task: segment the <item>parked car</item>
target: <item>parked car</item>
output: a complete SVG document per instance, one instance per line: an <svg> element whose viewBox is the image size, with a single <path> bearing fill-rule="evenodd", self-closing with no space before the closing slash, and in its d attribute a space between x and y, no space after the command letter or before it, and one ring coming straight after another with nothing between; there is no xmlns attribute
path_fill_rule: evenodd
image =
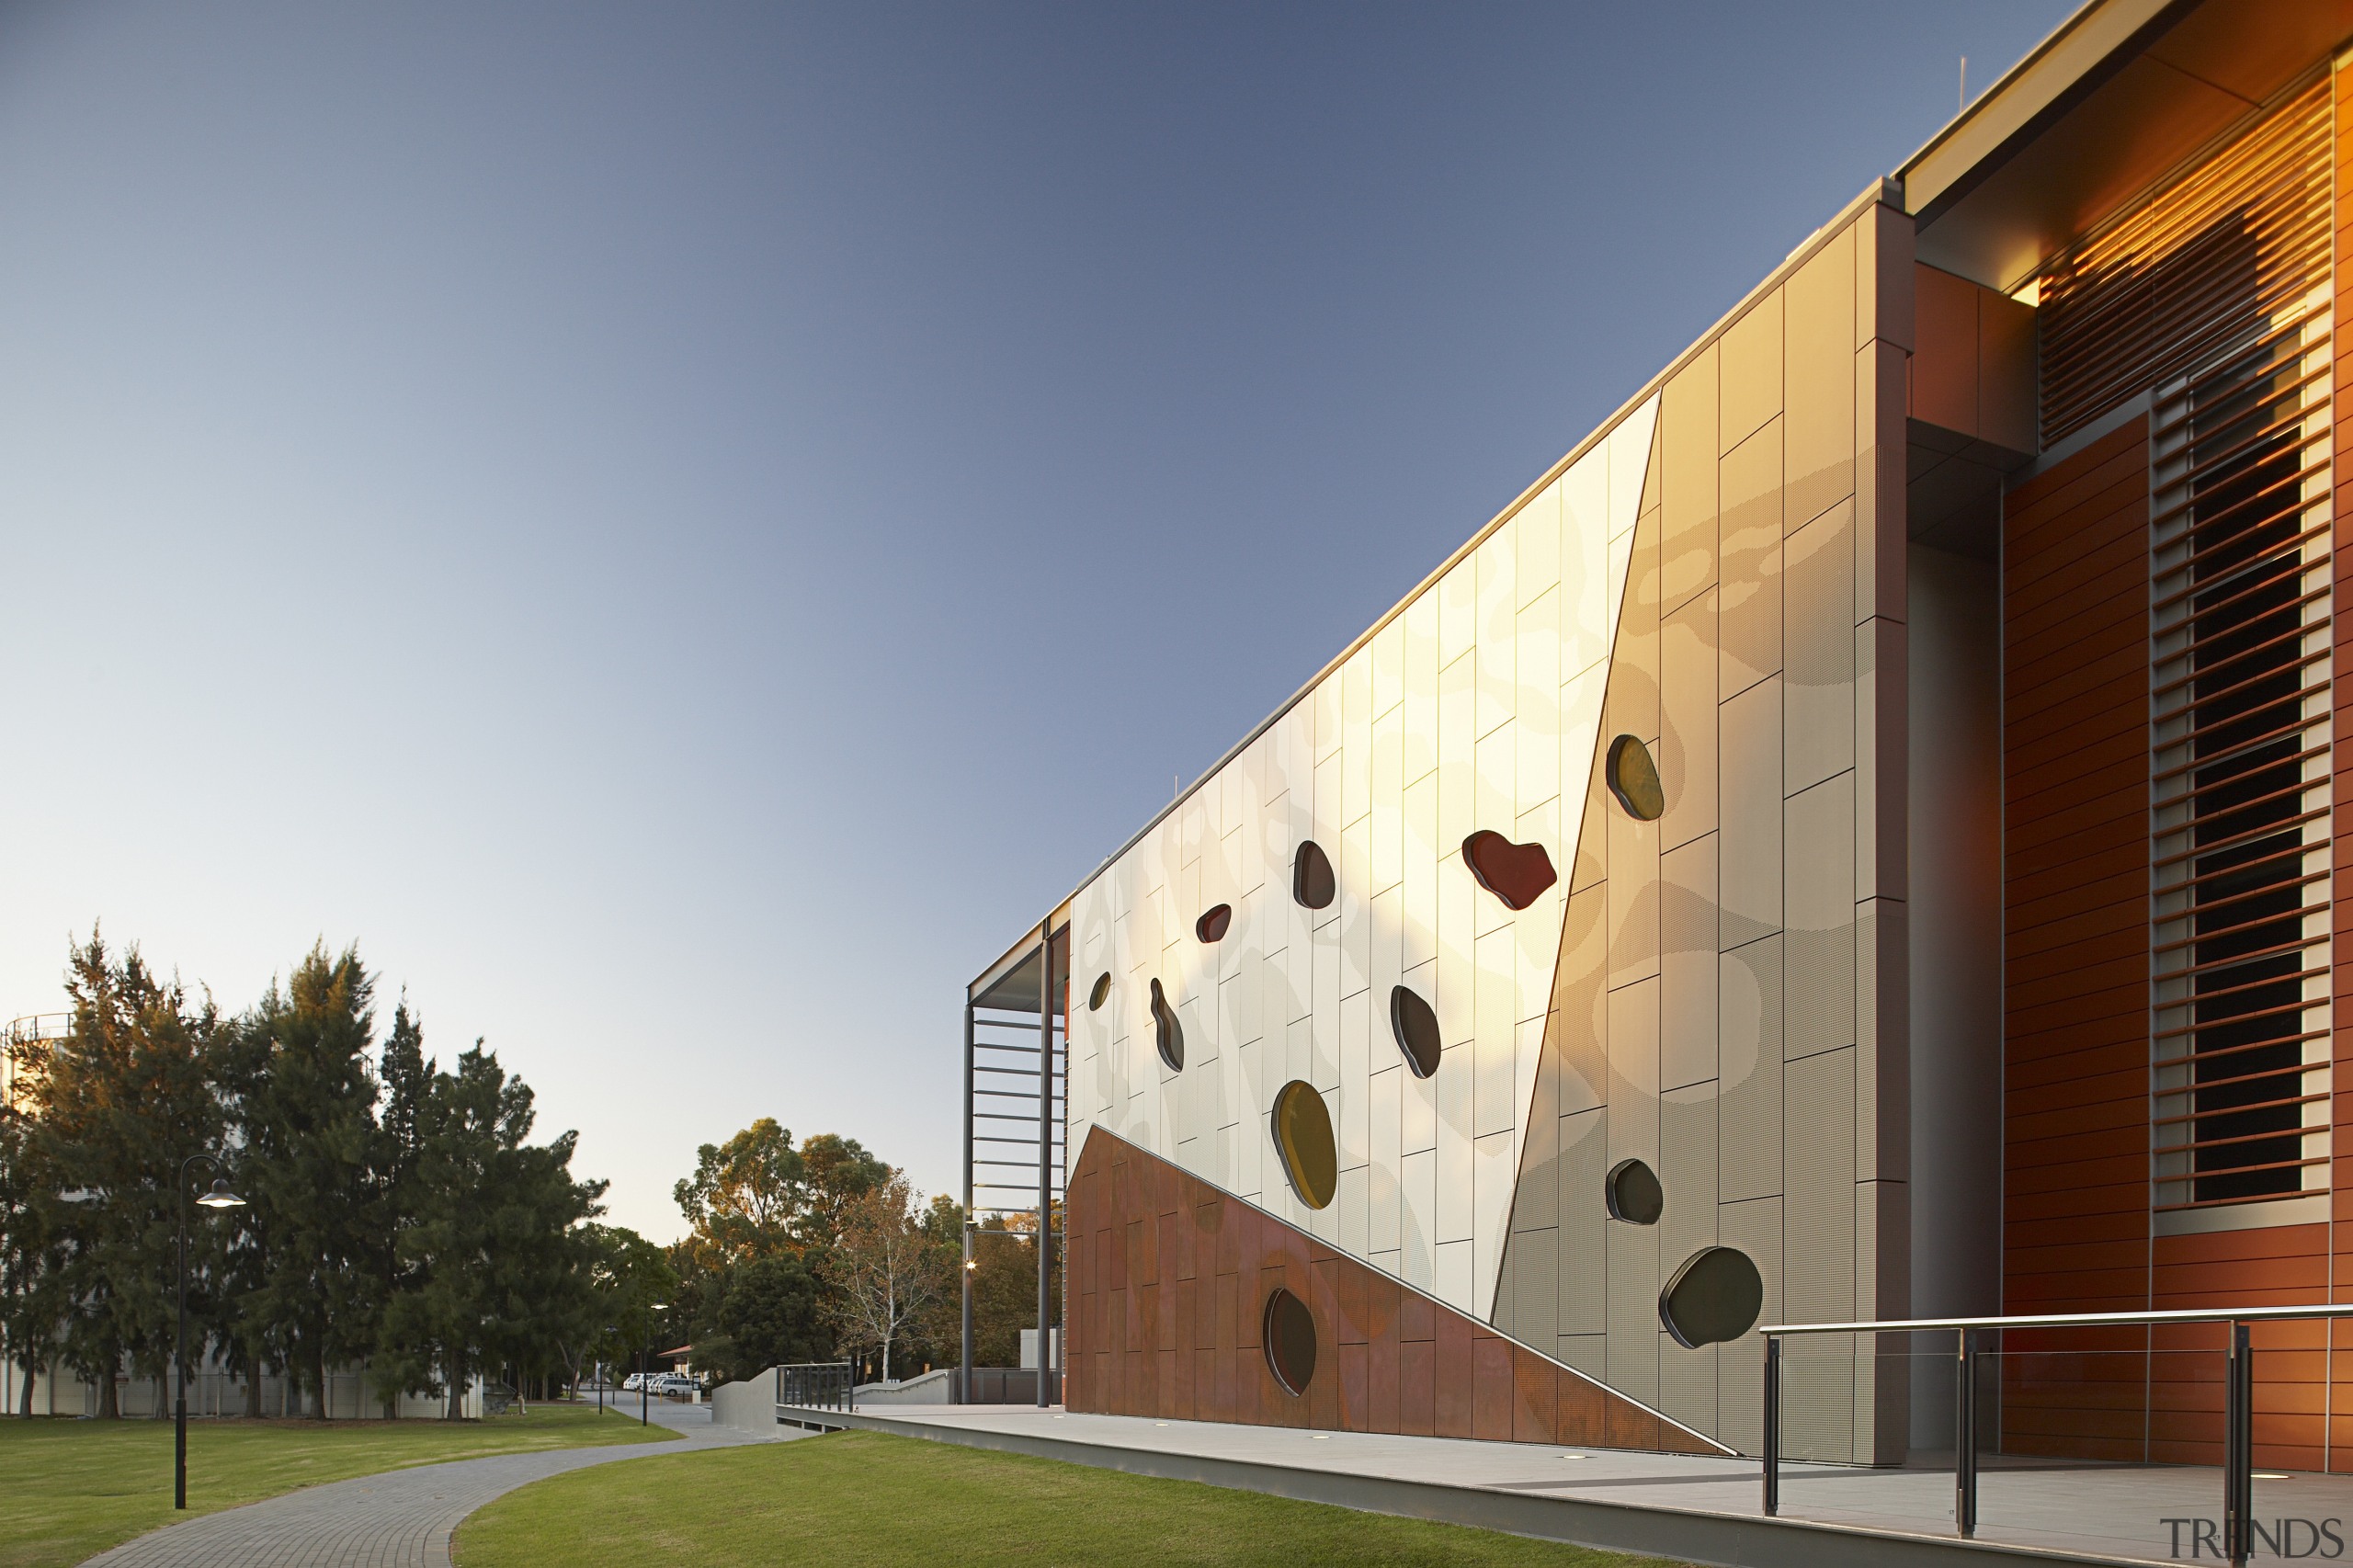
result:
<svg viewBox="0 0 2353 1568"><path fill-rule="evenodd" d="M699 1392L699 1383L691 1377L676 1373L659 1374L654 1380L653 1392L666 1396L688 1396Z"/></svg>
<svg viewBox="0 0 2353 1568"><path fill-rule="evenodd" d="M633 1372L628 1375L621 1386L625 1392L637 1392L645 1382L648 1374Z"/></svg>

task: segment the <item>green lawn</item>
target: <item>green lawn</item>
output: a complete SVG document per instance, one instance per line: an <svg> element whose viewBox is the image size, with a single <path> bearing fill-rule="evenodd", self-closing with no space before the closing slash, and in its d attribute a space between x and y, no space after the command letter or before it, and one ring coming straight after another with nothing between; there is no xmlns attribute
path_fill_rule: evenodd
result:
<svg viewBox="0 0 2353 1568"><path fill-rule="evenodd" d="M653 1562L689 1568L803 1562L851 1568L966 1568L1043 1564L1429 1565L1433 1568L1631 1568L1640 1559L1448 1525L1373 1515L1255 1494L867 1432L850 1432L783 1443L631 1460L540 1481L494 1502L461 1525L453 1553L460 1568L572 1568L575 1565Z"/></svg>
<svg viewBox="0 0 2353 1568"><path fill-rule="evenodd" d="M609 1413L600 1421L596 1409L538 1405L529 1414L460 1424L413 1419L394 1422L192 1421L189 1433L189 1513L209 1512L313 1484L412 1466L495 1454L669 1438L676 1434ZM145 1420L100 1421L38 1418L0 1420L0 1568L62 1568L171 1520L173 1427L169 1422Z"/></svg>

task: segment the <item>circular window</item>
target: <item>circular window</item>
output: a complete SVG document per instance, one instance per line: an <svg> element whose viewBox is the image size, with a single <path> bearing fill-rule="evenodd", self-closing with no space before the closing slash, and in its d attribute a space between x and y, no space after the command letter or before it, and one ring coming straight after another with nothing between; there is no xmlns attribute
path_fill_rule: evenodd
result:
<svg viewBox="0 0 2353 1568"><path fill-rule="evenodd" d="M1391 1018L1394 1038L1411 1070L1420 1078L1428 1079L1438 1070L1442 1057L1442 1043L1438 1022L1428 1002L1403 984L1393 987L1391 998Z"/></svg>
<svg viewBox="0 0 2353 1568"><path fill-rule="evenodd" d="M1745 1254L1730 1247L1711 1246L1696 1253L1679 1267L1660 1294L1660 1317L1663 1324L1686 1349L1737 1339L1754 1326L1763 1303L1763 1283L1756 1265Z"/></svg>
<svg viewBox="0 0 2353 1568"><path fill-rule="evenodd" d="M1185 1062L1181 1027L1174 1010L1166 1000L1161 982L1155 978L1150 983L1150 1011L1154 1021L1158 1054L1171 1071L1181 1071Z"/></svg>
<svg viewBox="0 0 2353 1568"><path fill-rule="evenodd" d="M1196 933L1199 940L1205 944L1217 943L1225 935L1231 924L1232 911L1230 904L1221 903L1203 914L1197 921Z"/></svg>
<svg viewBox="0 0 2353 1568"><path fill-rule="evenodd" d="M1298 903L1307 908L1319 910L1328 906L1336 894L1336 879L1328 856L1313 840L1302 841L1295 855L1293 869L1293 896Z"/></svg>
<svg viewBox="0 0 2353 1568"><path fill-rule="evenodd" d="M1296 1194L1308 1208L1319 1210L1331 1205L1336 1189L1336 1153L1331 1119L1322 1096L1305 1081L1292 1080L1277 1092L1271 1115L1271 1132L1280 1158Z"/></svg>
<svg viewBox="0 0 2353 1568"><path fill-rule="evenodd" d="M1605 1181L1605 1202L1611 1218L1636 1224L1648 1225L1656 1223L1663 1210L1663 1190L1657 1176L1643 1161L1630 1158L1612 1167Z"/></svg>
<svg viewBox="0 0 2353 1568"><path fill-rule="evenodd" d="M1606 756L1605 777L1608 789L1622 808L1636 820L1655 821L1665 811L1664 792L1652 756L1643 743L1629 733L1614 738Z"/></svg>
<svg viewBox="0 0 2353 1568"><path fill-rule="evenodd" d="M1112 977L1108 971L1105 971L1095 981L1089 995L1088 1006L1089 1011L1099 1011L1108 998L1111 988Z"/></svg>
<svg viewBox="0 0 2353 1568"><path fill-rule="evenodd" d="M1317 1355L1317 1340L1313 1314L1306 1304L1288 1290L1279 1287L1267 1296L1262 1324L1262 1344L1267 1365L1278 1383L1291 1396L1303 1395L1314 1373Z"/></svg>
<svg viewBox="0 0 2353 1568"><path fill-rule="evenodd" d="M1480 830L1467 836L1461 846L1462 859L1479 883L1514 911L1526 909L1558 880L1549 855L1540 843L1518 844L1492 830Z"/></svg>

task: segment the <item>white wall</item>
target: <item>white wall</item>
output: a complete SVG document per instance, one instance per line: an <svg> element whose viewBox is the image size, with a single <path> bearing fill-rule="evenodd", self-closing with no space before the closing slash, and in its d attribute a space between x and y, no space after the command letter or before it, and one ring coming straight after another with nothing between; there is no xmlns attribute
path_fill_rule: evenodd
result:
<svg viewBox="0 0 2353 1568"><path fill-rule="evenodd" d="M1657 406L1651 399L1464 557L1073 898L1069 1158L1097 1124L1483 1321L1492 1308L1562 930L1563 886L1516 914L1473 881L1459 846L1480 828L1544 846L1565 880L1586 786ZM1317 1212L1292 1195L1274 1154L1267 1117L1278 1089L1299 1078L1324 1095L1340 1153L1337 1200ZM1402 983L1433 1005L1444 1033L1444 1064L1427 1081L1407 1071L1388 1023L1390 989ZM1292 857L1312 837L1331 856L1340 892L1331 906L1310 912L1291 898ZM1173 1074L1158 1059L1147 997L1156 977L1183 1023L1185 1067ZM1220 903L1234 911L1222 942L1197 941L1195 920ZM1097 977L1108 971L1112 990L1099 1013L1085 1006Z"/></svg>

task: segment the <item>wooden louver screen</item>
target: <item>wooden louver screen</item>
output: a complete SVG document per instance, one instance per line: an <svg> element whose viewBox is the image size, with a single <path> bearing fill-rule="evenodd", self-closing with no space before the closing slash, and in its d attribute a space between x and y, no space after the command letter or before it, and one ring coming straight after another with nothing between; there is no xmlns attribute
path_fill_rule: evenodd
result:
<svg viewBox="0 0 2353 1568"><path fill-rule="evenodd" d="M2040 279L2040 419L2046 446L2143 395L2150 395L2152 1177L2156 1209L2221 1208L2327 1188L2330 957L2332 112L2325 79L2297 92L2235 141L2054 260Z"/></svg>
<svg viewBox="0 0 2353 1568"><path fill-rule="evenodd" d="M2039 393L2041 444L2046 449L2143 393L2214 365L2301 309L2307 293L2328 274L2333 179L2330 90L2325 74L2178 180L2157 189L2045 265L2039 278Z"/></svg>
<svg viewBox="0 0 2353 1568"><path fill-rule="evenodd" d="M2111 275L2144 278L2142 341L2132 347L2151 397L2152 1065L2154 1199L2159 1210L2228 1206L2288 1197L2327 1187L2330 994L2332 153L2330 101L2325 83L2285 104L2234 145L2105 236ZM2104 362L2086 348L2068 367Z"/></svg>

